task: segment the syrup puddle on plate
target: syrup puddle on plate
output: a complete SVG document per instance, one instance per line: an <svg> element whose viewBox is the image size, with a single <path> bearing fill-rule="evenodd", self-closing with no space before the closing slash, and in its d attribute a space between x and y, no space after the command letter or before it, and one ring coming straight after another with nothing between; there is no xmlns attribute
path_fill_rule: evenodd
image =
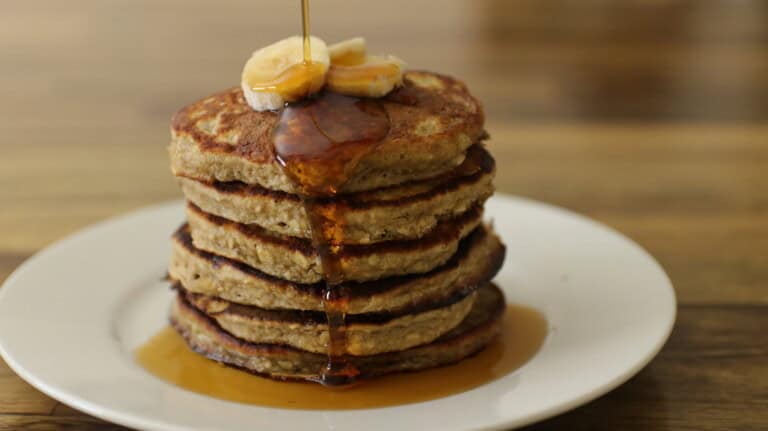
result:
<svg viewBox="0 0 768 431"><path fill-rule="evenodd" d="M162 379L182 388L219 399L267 407L318 410L335 410L373 408L407 404L431 400L464 392L500 378L519 368L533 357L543 344L548 332L548 325L544 316L534 309L518 305L508 305L503 320L501 334L484 351L457 364L418 372L389 375L365 381L351 387L331 388L309 382L283 382L261 377L220 364L192 351L172 327L166 327L137 350L137 360L149 372Z"/></svg>

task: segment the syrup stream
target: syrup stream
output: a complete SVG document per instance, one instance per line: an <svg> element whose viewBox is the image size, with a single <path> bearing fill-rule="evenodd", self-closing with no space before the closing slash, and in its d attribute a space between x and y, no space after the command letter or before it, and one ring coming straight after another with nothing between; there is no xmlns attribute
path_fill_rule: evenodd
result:
<svg viewBox="0 0 768 431"><path fill-rule="evenodd" d="M310 31L309 10L309 0L301 0L302 18L303 44L303 57L304 63L311 63Z"/></svg>
<svg viewBox="0 0 768 431"><path fill-rule="evenodd" d="M328 330L327 366L318 373L318 382L328 386L345 386L353 383L360 372L347 360L346 316L349 299L344 286L344 274L342 258L344 246L345 205L337 201L331 205L318 205L318 199L334 199L348 180L348 174L355 166L389 132L389 119L379 102L325 92L316 98L287 105L280 114L280 119L273 133L273 143L278 160L287 176L293 181L295 188L302 197L305 212L309 220L314 246L318 254L326 285L323 300ZM309 28L309 0L302 0L303 57L305 65L311 65L311 52Z"/></svg>
<svg viewBox="0 0 768 431"><path fill-rule="evenodd" d="M353 383L358 372L347 360L346 315L349 298L346 292L342 257L344 249L345 204L336 198L359 161L374 148L389 132L389 117L379 101L347 96L326 92L313 99L290 104L284 108L272 136L275 151L285 173L293 182L298 193L302 196L305 212L309 220L314 246L319 257L326 285L323 302L328 324L328 361L326 369L320 372L318 382L330 386L341 386Z"/></svg>

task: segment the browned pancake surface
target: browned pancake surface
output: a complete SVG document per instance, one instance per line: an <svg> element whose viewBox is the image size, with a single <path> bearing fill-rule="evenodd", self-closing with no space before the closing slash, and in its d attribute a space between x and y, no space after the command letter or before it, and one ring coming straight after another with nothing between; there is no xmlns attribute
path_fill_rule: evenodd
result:
<svg viewBox="0 0 768 431"><path fill-rule="evenodd" d="M368 190L434 176L447 171L462 162L466 148L486 137L483 128L484 115L479 102L471 96L464 84L454 78L433 73L412 71L404 74L404 86L380 100L391 124L388 134L373 150L363 158L350 174L350 178L341 191L346 192ZM241 89L233 88L189 105L174 115L171 128L172 138L170 149L172 168L176 174L208 181L239 181L250 184L257 184L268 189L294 192L294 186L282 171L275 155L272 139L272 132L278 120L278 114L270 111L256 112L245 103Z"/></svg>

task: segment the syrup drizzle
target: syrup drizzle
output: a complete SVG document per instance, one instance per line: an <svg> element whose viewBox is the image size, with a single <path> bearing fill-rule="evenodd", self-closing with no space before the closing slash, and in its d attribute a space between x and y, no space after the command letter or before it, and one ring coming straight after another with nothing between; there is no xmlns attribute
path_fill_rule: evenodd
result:
<svg viewBox="0 0 768 431"><path fill-rule="evenodd" d="M324 86L327 69L325 64L313 62L311 58L311 42L309 24L309 7L308 0L301 0L303 40L303 61L287 68L276 77L265 81L258 68L251 68L244 76L245 81L254 92L276 92L282 95L285 100L301 100L320 90Z"/></svg>
<svg viewBox="0 0 768 431"><path fill-rule="evenodd" d="M302 18L303 46L303 57L304 63L311 63L310 31L309 8L309 0L301 0Z"/></svg>
<svg viewBox="0 0 768 431"><path fill-rule="evenodd" d="M327 92L314 99L286 106L272 135L278 160L302 197L305 211L309 219L314 244L319 256L326 284L323 297L329 332L328 365L320 374L319 381L328 386L346 385L352 383L358 373L346 360L346 329L345 318L349 299L344 286L344 271L342 259L344 244L345 206L337 200L334 204L328 205L327 200L335 198L360 160L373 149L388 134L390 123L385 110L377 101L352 97Z"/></svg>
<svg viewBox="0 0 768 431"><path fill-rule="evenodd" d="M309 220L314 245L319 257L326 285L323 300L329 334L327 367L319 372L318 382L330 386L351 385L359 373L347 360L346 316L349 298L346 292L342 257L344 246L345 205L339 203L319 205L319 200L335 199L359 161L374 148L389 132L390 123L386 112L378 101L325 92L316 98L286 105L273 132L272 138L277 159L301 196L306 214ZM311 63L308 0L301 0L305 64Z"/></svg>
<svg viewBox="0 0 768 431"><path fill-rule="evenodd" d="M259 92L277 92L294 100L299 100L307 97L318 90L323 84L323 76L325 72L325 66L319 63L314 63L310 61L296 64L288 68L272 80L265 82L261 82L250 76L247 79L252 90Z"/></svg>

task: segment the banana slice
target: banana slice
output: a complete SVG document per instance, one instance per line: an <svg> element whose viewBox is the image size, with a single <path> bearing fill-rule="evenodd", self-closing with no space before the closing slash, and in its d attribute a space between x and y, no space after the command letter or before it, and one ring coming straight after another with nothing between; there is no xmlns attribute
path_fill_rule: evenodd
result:
<svg viewBox="0 0 768 431"><path fill-rule="evenodd" d="M329 89L337 93L361 97L381 97L387 94L396 87L402 85L403 67L404 63L399 59L393 56L370 56L366 55L361 63L350 65L332 63L326 77L326 84Z"/></svg>
<svg viewBox="0 0 768 431"><path fill-rule="evenodd" d="M313 36L310 39L311 63L303 63L303 39L299 36L294 36L277 42L254 52L246 63L242 73L241 84L246 101L256 111L272 110L282 108L286 102L297 101L321 90L325 83L330 61L328 48L323 40Z"/></svg>
<svg viewBox="0 0 768 431"><path fill-rule="evenodd" d="M328 46L331 64L341 66L351 66L361 64L365 62L367 54L366 49L366 42L364 38L360 37L350 39Z"/></svg>
<svg viewBox="0 0 768 431"><path fill-rule="evenodd" d="M277 42L254 52L243 69L241 83L246 101L254 109L258 111L281 109L287 102L300 100L320 91L326 84L331 91L343 94L361 97L382 97L402 83L403 62L393 56L368 56L365 39L360 37L346 40L327 47L324 41L315 37L311 37L311 62L307 63L303 62L303 39L298 35Z"/></svg>

